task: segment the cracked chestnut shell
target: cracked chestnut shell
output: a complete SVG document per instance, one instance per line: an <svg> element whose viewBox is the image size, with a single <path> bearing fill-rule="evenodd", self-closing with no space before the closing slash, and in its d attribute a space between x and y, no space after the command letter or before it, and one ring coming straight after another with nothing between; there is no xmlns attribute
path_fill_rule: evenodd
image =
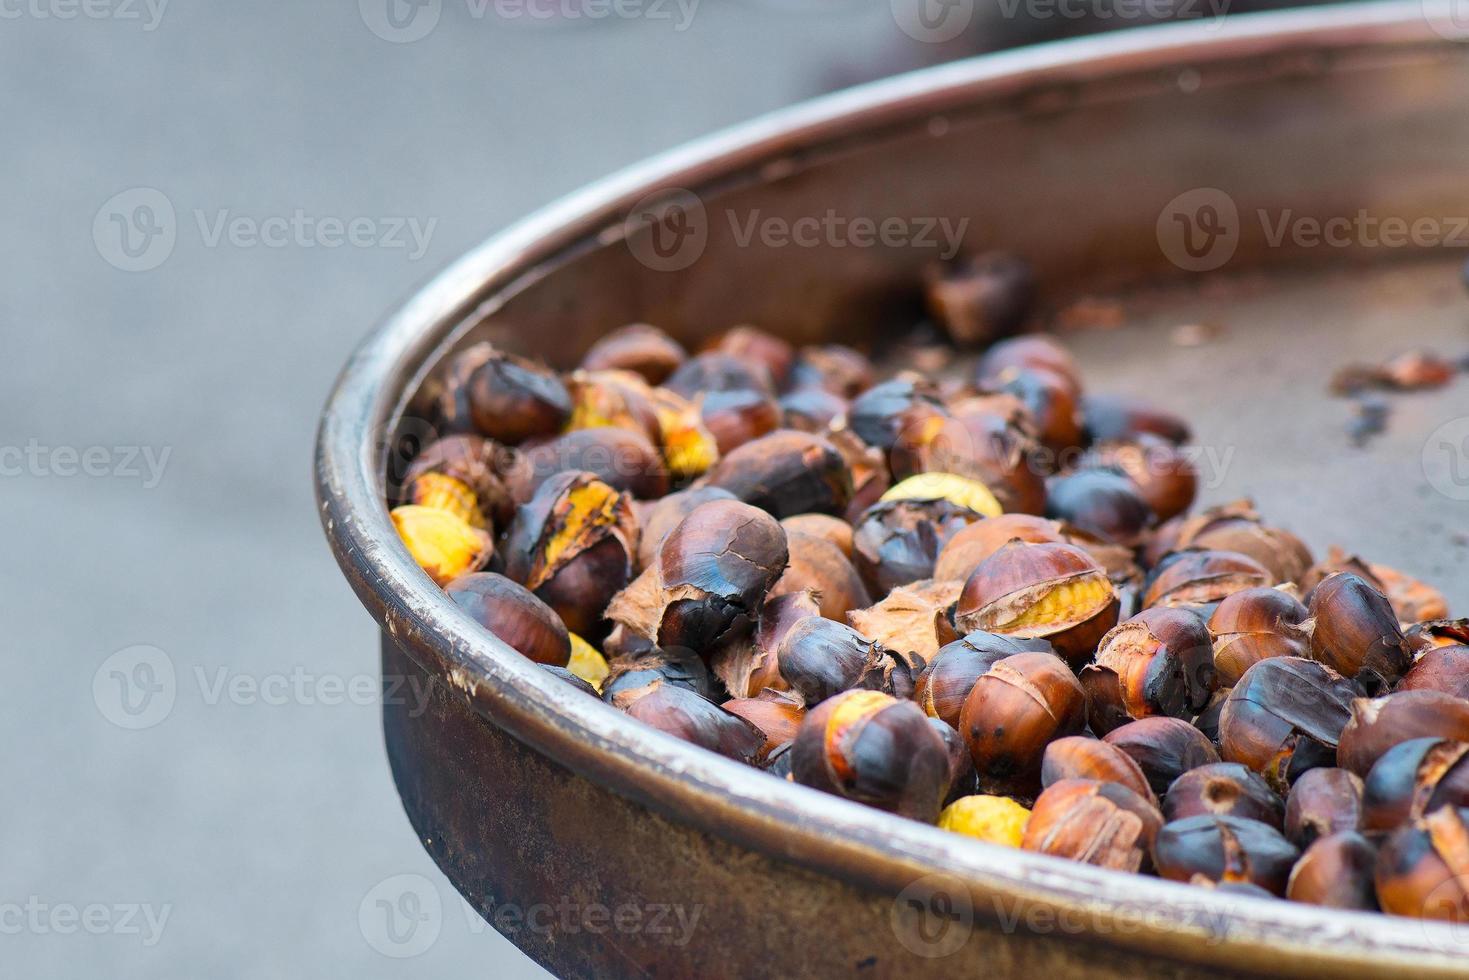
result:
<svg viewBox="0 0 1469 980"><path fill-rule="evenodd" d="M1107 733L1103 741L1120 749L1136 762L1156 795L1162 799L1174 781L1185 772L1200 766L1219 762L1219 756L1213 745L1202 733L1181 719L1161 716L1153 716L1128 723Z"/></svg>
<svg viewBox="0 0 1469 980"><path fill-rule="evenodd" d="M1260 821L1280 830L1283 826L1285 804L1263 778L1245 766L1235 763L1214 763L1195 768L1180 775L1169 788L1163 800L1163 815L1170 822L1198 815L1221 815Z"/></svg>
<svg viewBox="0 0 1469 980"><path fill-rule="evenodd" d="M1222 756L1229 761L1242 763L1265 777L1276 791L1284 794L1292 783L1309 769L1336 764L1338 742L1351 715L1351 705L1360 692L1355 684L1324 665L1297 657L1279 657L1261 661L1250 668L1232 690L1221 713L1219 733Z"/></svg>
<svg viewBox="0 0 1469 980"><path fill-rule="evenodd" d="M1469 828L1466 824L1469 812L1451 807L1441 808L1394 831L1381 846L1374 874L1377 894L1382 910L1390 914L1463 923L1469 920Z"/></svg>
<svg viewBox="0 0 1469 980"><path fill-rule="evenodd" d="M1028 651L1023 642L1010 637L975 631L942 647L928 663L916 680L914 698L926 713L958 729L960 713L974 683L996 663L1010 656Z"/></svg>
<svg viewBox="0 0 1469 980"><path fill-rule="evenodd" d="M505 572L546 602L573 632L596 641L606 636L603 613L612 597L630 582L638 540L638 526L630 498L590 474L571 472L549 478L520 510L508 533L504 549Z"/></svg>
<svg viewBox="0 0 1469 980"><path fill-rule="evenodd" d="M1389 831L1445 805L1459 807L1469 805L1469 742L1432 738L1408 740L1392 747L1375 762L1365 778L1362 796L1362 823L1364 831Z"/></svg>
<svg viewBox="0 0 1469 980"><path fill-rule="evenodd" d="M1353 700L1349 707L1349 719L1341 731L1338 748L1338 765L1366 778L1376 761L1394 746L1412 739L1428 737L1469 741L1469 702L1435 691L1411 691L1391 694L1380 698Z"/></svg>
<svg viewBox="0 0 1469 980"><path fill-rule="evenodd" d="M908 664L893 652L867 639L850 626L827 619L817 617L802 619L792 625L780 642L776 655L780 675L792 689L800 694L807 705L813 706L847 690L859 688L907 696L913 691L912 671Z"/></svg>
<svg viewBox="0 0 1469 980"><path fill-rule="evenodd" d="M790 749L792 778L798 783L890 812L931 823L936 821L949 787L950 758L943 739L917 705L873 690L847 691L825 701L808 712Z"/></svg>
<svg viewBox="0 0 1469 980"><path fill-rule="evenodd" d="M1122 785L1156 808L1157 799L1141 769L1132 758L1116 746L1093 737L1078 735L1056 739L1047 746L1042 760L1041 783L1045 788L1063 780L1083 779Z"/></svg>
<svg viewBox="0 0 1469 980"><path fill-rule="evenodd" d="M833 445L822 437L792 430L782 430L766 435L729 452L707 475L707 485L725 489L741 500L765 510L779 518L808 513L840 514L852 500L852 480L843 457Z"/></svg>
<svg viewBox="0 0 1469 980"><path fill-rule="evenodd" d="M1213 655L1221 686L1233 686L1250 667L1262 660L1281 656L1306 657L1310 648L1310 627L1305 623L1310 613L1295 597L1279 589L1262 587L1242 590L1224 598L1214 610L1208 625L1213 638Z"/></svg>
<svg viewBox="0 0 1469 980"><path fill-rule="evenodd" d="M566 626L553 610L523 586L502 575L489 572L474 572L455 579L445 586L445 592L452 601L478 623L521 654L538 663L564 667L570 661L571 645Z"/></svg>
<svg viewBox="0 0 1469 980"><path fill-rule="evenodd" d="M1431 647L1420 654L1394 688L1394 692L1425 690L1437 691L1460 698L1469 697L1469 646L1457 645Z"/></svg>
<svg viewBox="0 0 1469 980"><path fill-rule="evenodd" d="M1189 609L1151 608L1115 627L1101 639L1093 662L1080 671L1080 679L1088 694L1090 727L1101 735L1128 722L1155 714L1190 719L1205 709L1217 684L1209 635L1203 619Z"/></svg>
<svg viewBox="0 0 1469 980"><path fill-rule="evenodd" d="M1207 509L1198 514L1179 521L1168 547L1174 550L1210 550L1240 553L1255 560L1270 572L1273 582L1300 582L1303 591L1310 587L1302 580L1313 560L1311 552L1297 536L1285 530L1265 525L1249 500L1240 500Z"/></svg>
<svg viewBox="0 0 1469 980"><path fill-rule="evenodd" d="M655 680L687 689L711 701L718 699L718 689L704 661L693 651L675 648L668 650L656 649L633 656L614 657L609 662L609 673L602 683L601 696L605 701L616 705L628 699L628 693L642 690Z"/></svg>
<svg viewBox="0 0 1469 980"><path fill-rule="evenodd" d="M950 613L961 588L961 583L932 580L896 588L878 603L866 608L853 610L847 614L846 620L862 634L901 654L907 661L919 668L927 664L944 645L960 638L951 621Z"/></svg>
<svg viewBox="0 0 1469 980"><path fill-rule="evenodd" d="M977 771L982 792L1003 795L1030 795L1039 787L1042 762L1047 745L1056 738L1080 733L1085 727L1085 693L1064 660L1050 653L1028 652L1001 659L976 680L960 712L958 731L964 737Z"/></svg>
<svg viewBox="0 0 1469 980"><path fill-rule="evenodd" d="M947 412L933 385L926 380L915 376L905 376L886 381L870 388L852 401L847 416L848 427L866 444L886 452L892 450L906 435L945 417Z"/></svg>
<svg viewBox="0 0 1469 980"><path fill-rule="evenodd" d="M637 373L651 385L661 384L688 358L685 349L661 329L647 324L635 323L617 329L598 340L583 357L582 367L587 370L624 370Z"/></svg>
<svg viewBox="0 0 1469 980"><path fill-rule="evenodd" d="M506 528L515 516L515 502L500 476L500 468L506 464L509 451L478 435L461 434L443 437L429 444L411 462L404 473L402 495L403 502L427 505L421 485L424 479L436 474L460 482L473 496L473 504L488 524L497 529Z"/></svg>
<svg viewBox="0 0 1469 980"><path fill-rule="evenodd" d="M1063 521L1104 541L1132 547L1138 544L1144 532L1154 521L1153 511L1132 480L1118 472L1102 468L1087 468L1052 478L1047 485L1046 516Z"/></svg>
<svg viewBox="0 0 1469 980"><path fill-rule="evenodd" d="M897 587L932 578L937 556L945 544L962 529L982 519L979 513L945 500L900 499L880 502L869 507L855 523L853 541L854 563L872 595L885 595Z"/></svg>
<svg viewBox="0 0 1469 980"><path fill-rule="evenodd" d="M821 615L815 596L807 591L769 597L763 605L753 634L721 645L710 658L710 667L732 696L738 698L756 697L763 689L788 690L789 686L779 673L778 648L785 635L799 620Z"/></svg>
<svg viewBox="0 0 1469 980"><path fill-rule="evenodd" d="M656 559L657 553L669 534L696 508L702 504L715 500L735 500L735 496L722 488L706 486L684 490L669 494L652 503L644 512L638 548L638 569L646 568Z"/></svg>
<svg viewBox="0 0 1469 980"><path fill-rule="evenodd" d="M467 378L467 398L473 424L480 433L512 446L530 437L553 435L559 433L570 417L572 406L570 395L559 377L552 370L529 360L493 348L485 359Z"/></svg>
<svg viewBox="0 0 1469 980"><path fill-rule="evenodd" d="M1215 883L1250 883L1278 896L1284 895L1291 870L1300 852L1274 828L1258 821L1229 816L1199 815L1165 824L1157 834L1153 854L1158 873L1166 879L1187 882L1198 876Z"/></svg>
<svg viewBox="0 0 1469 980"><path fill-rule="evenodd" d="M1063 527L1059 522L1029 514L1006 513L970 525L953 536L940 552L934 571L934 578L966 580L982 562L1014 540L1035 544L1042 543L1067 543Z"/></svg>
<svg viewBox="0 0 1469 980"><path fill-rule="evenodd" d="M1070 663L1077 666L1089 660L1099 640L1117 624L1120 603L1104 569L1082 549L1066 544L1026 544L1013 541L981 563L966 581L955 612L956 627L966 632L981 630L1028 639L1045 639Z"/></svg>
<svg viewBox="0 0 1469 980"><path fill-rule="evenodd" d="M1343 831L1319 838L1308 847L1298 860L1288 879L1286 895L1290 900L1339 909L1373 911L1378 909L1374 879L1378 849L1363 835L1354 831Z"/></svg>
<svg viewBox="0 0 1469 980"><path fill-rule="evenodd" d="M1176 552L1167 556L1152 570L1143 599L1144 606L1205 606L1220 602L1231 594L1247 589L1273 585L1273 575L1264 566L1245 555L1233 552L1199 550Z"/></svg>
<svg viewBox="0 0 1469 980"><path fill-rule="evenodd" d="M1287 800L1283 830L1288 839L1299 847L1306 848L1318 838L1345 831L1361 830L1363 785L1362 779L1350 771L1334 767L1321 767L1306 772L1292 786Z"/></svg>
<svg viewBox="0 0 1469 980"><path fill-rule="evenodd" d="M766 739L755 726L686 688L655 679L642 689L624 691L614 703L632 717L659 730L719 754L747 763L754 763Z"/></svg>
<svg viewBox="0 0 1469 980"><path fill-rule="evenodd" d="M1311 634L1311 657L1331 667L1344 676L1355 678L1370 693L1388 690L1409 667L1410 658L1406 641L1394 611L1386 596L1360 577L1349 573L1335 573L1326 578L1312 590L1307 605L1314 624Z"/></svg>
<svg viewBox="0 0 1469 980"><path fill-rule="evenodd" d="M778 522L765 512L736 500L714 500L695 507L666 538L654 562L608 604L607 617L661 647L687 647L707 657L719 640L732 630L746 628L754 621L769 590L785 569L787 558L786 534Z"/></svg>
<svg viewBox="0 0 1469 980"><path fill-rule="evenodd" d="M1063 779L1048 786L1035 801L1020 845L1024 849L1110 869L1137 872L1151 866L1150 852L1163 822L1154 804L1123 785L1090 779Z"/></svg>
<svg viewBox="0 0 1469 980"><path fill-rule="evenodd" d="M1019 403L1007 398L966 400L951 416L936 415L902 431L890 454L893 471L900 479L927 472L953 473L979 481L991 491L1006 512L1042 513L1046 505L1046 489L1037 443L1031 433L1029 421Z"/></svg>

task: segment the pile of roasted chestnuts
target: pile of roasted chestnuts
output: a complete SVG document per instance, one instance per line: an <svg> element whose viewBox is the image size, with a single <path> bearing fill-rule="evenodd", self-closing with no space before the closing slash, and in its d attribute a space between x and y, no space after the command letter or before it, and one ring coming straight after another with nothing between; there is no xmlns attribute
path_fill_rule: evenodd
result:
<svg viewBox="0 0 1469 980"><path fill-rule="evenodd" d="M409 552L464 612L533 662L650 726L809 787L998 844L1214 888L1347 908L1435 918L1469 917L1469 620L1450 620L1442 595L1405 574L1334 549L1323 560L1243 500L1191 514L1198 482L1185 421L1136 397L1084 393L1078 364L1048 335L1016 334L1033 288L1023 262L985 256L927 282L930 315L959 343L986 346L929 371L885 370L845 345L796 347L755 327L733 327L693 354L659 329L640 323L611 332L565 374L484 343L456 353L427 389L436 435L391 484L391 517Z"/></svg>

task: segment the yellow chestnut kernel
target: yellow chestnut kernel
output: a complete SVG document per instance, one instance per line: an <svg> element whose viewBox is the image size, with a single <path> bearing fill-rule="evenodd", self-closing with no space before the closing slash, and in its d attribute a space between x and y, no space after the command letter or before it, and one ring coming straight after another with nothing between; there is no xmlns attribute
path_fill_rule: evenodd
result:
<svg viewBox="0 0 1469 980"><path fill-rule="evenodd" d="M441 586L464 574L478 570L488 562L493 550L493 541L487 532L472 526L462 518L447 510L419 505L404 505L393 509L390 516L401 539L417 563Z"/></svg>
<svg viewBox="0 0 1469 980"><path fill-rule="evenodd" d="M1033 629L1049 630L1062 625L1085 622L1113 600L1114 592L1105 575L1087 575L1064 582L1049 590L1036 602L1023 610L1017 618L995 624L993 632L1014 635Z"/></svg>
<svg viewBox="0 0 1469 980"><path fill-rule="evenodd" d="M457 516L475 528L484 528L486 523L476 494L467 484L457 478L436 472L427 472L413 480L410 497L412 504L447 511Z"/></svg>
<svg viewBox="0 0 1469 980"><path fill-rule="evenodd" d="M956 800L942 811L937 824L939 828L991 843L1019 848L1031 813L1028 809L1008 797L984 795L970 795Z"/></svg>
<svg viewBox="0 0 1469 980"><path fill-rule="evenodd" d="M999 517L1003 512L1002 507L991 491L980 481L953 473L930 472L915 475L900 482L881 496L880 501L905 500L927 500L944 499L958 506L965 507L986 517Z"/></svg>
<svg viewBox="0 0 1469 980"><path fill-rule="evenodd" d="M571 653L567 668L573 674L589 684L600 693L603 682L609 673L609 666L603 654L576 633L570 633Z"/></svg>
<svg viewBox="0 0 1469 980"><path fill-rule="evenodd" d="M687 479L699 476L709 470L719 459L718 442L703 423L699 405L665 389L659 388L652 391L653 406L660 432L660 444L670 473L677 479Z"/></svg>

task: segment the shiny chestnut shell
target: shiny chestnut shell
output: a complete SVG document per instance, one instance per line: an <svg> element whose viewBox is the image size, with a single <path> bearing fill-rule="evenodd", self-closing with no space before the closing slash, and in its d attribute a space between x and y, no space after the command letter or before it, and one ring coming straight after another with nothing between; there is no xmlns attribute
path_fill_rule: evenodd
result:
<svg viewBox="0 0 1469 980"><path fill-rule="evenodd" d="M1155 716L1134 721L1111 731L1104 737L1104 741L1120 749L1136 762L1156 795L1162 799L1174 781L1185 772L1200 766L1219 762L1219 756L1211 742L1199 731L1183 720L1169 717Z"/></svg>
<svg viewBox="0 0 1469 980"><path fill-rule="evenodd" d="M792 430L782 430L767 435L741 446L722 458L706 478L707 485L725 489L738 498L781 518L807 513L840 514L849 505L853 491L851 477L844 459L834 446L822 437Z"/></svg>
<svg viewBox="0 0 1469 980"><path fill-rule="evenodd" d="M1207 550L1177 552L1168 556L1153 569L1143 597L1144 606L1204 606L1219 602L1235 592L1274 584L1273 576L1265 567L1249 557L1239 553Z"/></svg>
<svg viewBox="0 0 1469 980"><path fill-rule="evenodd" d="M1130 756L1114 745L1090 736L1078 735L1058 738L1047 746L1042 759L1041 782L1043 787L1049 787L1062 780L1083 779L1122 785L1156 808L1157 799L1142 770Z"/></svg>
<svg viewBox="0 0 1469 980"><path fill-rule="evenodd" d="M1215 883L1248 882L1278 896L1285 893L1290 873L1300 852L1274 828L1259 821L1230 816L1199 815L1165 824L1157 834L1153 853L1158 874L1167 879L1188 882L1198 875Z"/></svg>
<svg viewBox="0 0 1469 980"><path fill-rule="evenodd" d="M1337 743L1351 715L1351 705L1358 692L1356 685L1323 665L1296 657L1280 657L1263 660L1251 667L1232 690L1221 713L1219 733L1221 752L1225 760L1242 763L1265 777L1278 792L1285 793L1290 783L1310 768L1335 765Z"/></svg>
<svg viewBox="0 0 1469 980"><path fill-rule="evenodd" d="M490 572L476 572L456 578L445 586L445 593L460 609L511 647L537 663L563 667L569 662L571 651L567 628L553 610L528 590L505 576Z"/></svg>
<svg viewBox="0 0 1469 980"><path fill-rule="evenodd" d="M1027 651L1024 641L976 630L941 648L918 676L914 697L926 713L958 729L960 713L976 681L996 663L1010 656Z"/></svg>
<svg viewBox="0 0 1469 980"><path fill-rule="evenodd" d="M1352 702L1349 709L1350 716L1340 735L1338 747L1338 764L1365 778L1378 759L1394 746L1411 739L1433 737L1469 742L1469 702L1435 691L1407 691L1373 699L1359 699Z"/></svg>
<svg viewBox="0 0 1469 980"><path fill-rule="evenodd" d="M1091 779L1065 779L1049 785L1035 802L1021 845L1024 849L1112 869L1137 872L1151 866L1151 854L1162 820L1154 804L1125 786Z"/></svg>
<svg viewBox="0 0 1469 980"><path fill-rule="evenodd" d="M598 340L583 357L582 368L589 370L623 370L635 372L651 385L661 384L688 358L685 349L662 330L648 324L634 323L615 330Z"/></svg>
<svg viewBox="0 0 1469 980"><path fill-rule="evenodd" d="M1292 786L1287 800L1283 830L1287 838L1299 847L1305 848L1318 838L1345 831L1357 831L1362 827L1363 780L1354 773L1337 767L1320 767L1305 772Z"/></svg>
<svg viewBox="0 0 1469 980"><path fill-rule="evenodd" d="M853 548L855 565L872 595L881 596L900 586L931 578L939 552L952 537L964 528L982 519L978 513L945 500L904 500L881 501L868 508L854 524Z"/></svg>
<svg viewBox="0 0 1469 980"><path fill-rule="evenodd" d="M1202 618L1191 610L1160 607L1146 610L1113 628L1099 643L1094 663L1081 670L1080 679L1088 693L1090 726L1100 734L1142 717L1161 714L1190 720L1207 707L1216 684L1210 636Z"/></svg>
<svg viewBox="0 0 1469 980"><path fill-rule="evenodd" d="M719 754L744 762L754 762L765 742L765 737L755 726L688 689L659 680L655 680L639 692L630 692L620 706L632 717L664 732Z"/></svg>
<svg viewBox="0 0 1469 980"><path fill-rule="evenodd" d="M1469 646L1455 644L1430 648L1420 654L1394 688L1394 692L1425 690L1434 690L1459 698L1469 698Z"/></svg>
<svg viewBox="0 0 1469 980"><path fill-rule="evenodd" d="M1386 596L1360 577L1349 573L1337 573L1329 576L1312 590L1307 605L1314 624L1310 641L1312 658L1326 664L1344 676L1355 678L1370 694L1389 689L1408 668L1410 661L1406 642L1395 613Z"/></svg>
<svg viewBox="0 0 1469 980"><path fill-rule="evenodd" d="M478 432L507 444L516 444L530 437L551 435L559 432L570 416L572 405L570 395L559 377L546 367L501 351L494 351L467 379L467 394L471 417Z"/></svg>
<svg viewBox="0 0 1469 980"><path fill-rule="evenodd" d="M1063 660L1050 653L1028 652L1002 659L976 680L960 712L958 730L968 744L983 792L1027 795L1039 787L1041 766L1046 746L1055 738L1078 734L1085 726L1085 692Z"/></svg>
<svg viewBox="0 0 1469 980"><path fill-rule="evenodd" d="M1469 742L1435 738L1419 738L1400 743L1387 750L1373 765L1363 781L1362 806L1362 828L1369 832L1384 832L1425 815L1441 806L1469 807Z"/></svg>
<svg viewBox="0 0 1469 980"><path fill-rule="evenodd" d="M1305 606L1290 594L1279 589L1259 587L1242 590L1224 598L1214 610L1208 624L1212 635L1214 662L1222 685L1233 686L1248 669L1260 660L1281 656L1306 657L1310 648L1310 630L1305 624L1309 614Z"/></svg>
<svg viewBox="0 0 1469 980"><path fill-rule="evenodd" d="M1221 762L1198 767L1182 774L1173 782L1163 800L1163 815L1169 822L1199 815L1222 815L1260 821L1280 830L1283 826L1285 804L1262 777L1241 764Z"/></svg>
<svg viewBox="0 0 1469 980"><path fill-rule="evenodd" d="M1377 847L1366 837L1356 831L1342 831L1317 839L1307 848L1295 865L1288 880L1286 895L1290 900L1339 909L1373 911L1378 909L1374 877L1378 854Z"/></svg>
<svg viewBox="0 0 1469 980"><path fill-rule="evenodd" d="M1378 899L1383 911L1390 914L1463 923L1469 920L1469 828L1466 824L1469 812L1451 807L1442 807L1424 817L1399 828L1386 838L1379 851L1374 877Z"/></svg>
<svg viewBox="0 0 1469 980"><path fill-rule="evenodd" d="M1063 521L1102 540L1131 547L1136 545L1145 531L1154 521L1154 512L1133 481L1119 472L1104 468L1086 468L1052 478L1047 484L1046 516Z"/></svg>

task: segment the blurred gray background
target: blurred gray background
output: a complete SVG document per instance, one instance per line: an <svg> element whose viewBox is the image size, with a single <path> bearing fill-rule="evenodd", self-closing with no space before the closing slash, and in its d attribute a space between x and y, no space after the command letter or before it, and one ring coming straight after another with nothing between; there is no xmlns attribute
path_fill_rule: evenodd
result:
<svg viewBox="0 0 1469 980"><path fill-rule="evenodd" d="M372 0L292 4L132 0L26 0L0 8L0 99L6 131L0 435L5 538L4 808L0 810L0 966L6 976L533 976L541 972L465 907L423 852L401 811L385 762L378 718L375 629L338 574L319 531L309 483L314 423L336 371L365 332L434 270L519 216L625 163L828 87L1077 26L975 23L952 39L903 32L897 3L850 0L644 0L593 20L591 0L547 5L444 0ZM410 892L434 916L408 945L383 932L383 907Z"/></svg>

